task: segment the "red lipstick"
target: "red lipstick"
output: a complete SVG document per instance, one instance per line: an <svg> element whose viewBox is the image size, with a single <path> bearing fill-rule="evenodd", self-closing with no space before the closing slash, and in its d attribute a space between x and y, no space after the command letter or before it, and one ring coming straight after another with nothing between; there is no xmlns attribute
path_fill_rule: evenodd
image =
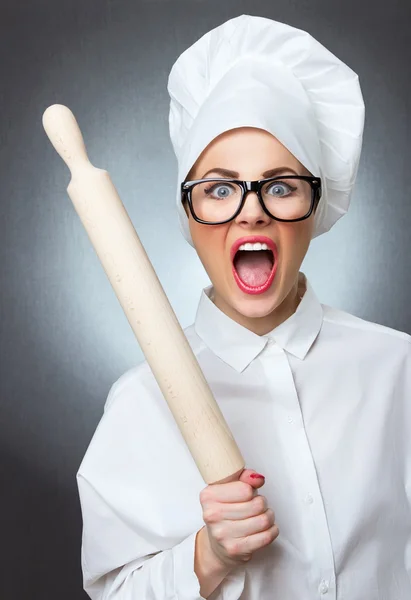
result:
<svg viewBox="0 0 411 600"><path fill-rule="evenodd" d="M264 293L269 289L273 282L276 273L278 261L277 262L278 252L276 244L269 238L265 236L248 236L236 240L233 245L230 252L230 256L232 263L232 270L234 278L240 290L247 294L255 295ZM234 259L239 247L246 243L263 243L267 245L269 249L273 252L274 262L271 272L266 282L260 286L250 286L241 280L234 265Z"/></svg>

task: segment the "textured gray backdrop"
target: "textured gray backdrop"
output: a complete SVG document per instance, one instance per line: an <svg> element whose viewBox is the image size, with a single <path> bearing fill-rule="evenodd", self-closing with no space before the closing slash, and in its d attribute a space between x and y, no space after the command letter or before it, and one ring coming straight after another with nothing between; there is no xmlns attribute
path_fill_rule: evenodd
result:
<svg viewBox="0 0 411 600"><path fill-rule="evenodd" d="M209 282L195 254L179 233L174 208L176 165L168 135L167 75L176 57L202 34L229 18L245 13L270 17L306 29L359 73L366 104L366 126L362 160L351 210L331 232L314 241L304 267L321 301L344 309L362 317L411 333L410 204L410 109L411 87L408 57L411 53L409 0L374 1L358 0L149 1L115 0L0 0L0 258L1 311L0 514L1 562L0 597L9 600L83 600L80 564L81 518L74 476L102 413L108 389L122 373L143 359L138 345L65 191L70 175L43 132L41 118L46 106L58 102L70 106L80 123L93 163L109 171L183 326L192 323L200 291Z"/></svg>

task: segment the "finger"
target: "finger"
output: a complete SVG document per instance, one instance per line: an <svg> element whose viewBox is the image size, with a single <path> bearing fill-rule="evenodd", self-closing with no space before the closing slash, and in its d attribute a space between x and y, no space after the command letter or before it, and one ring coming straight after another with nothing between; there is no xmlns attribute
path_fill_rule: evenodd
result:
<svg viewBox="0 0 411 600"><path fill-rule="evenodd" d="M264 531L272 527L275 523L274 513L271 509L267 509L264 513L256 516L240 520L225 521L225 526L227 526L227 535L234 538L244 538Z"/></svg>
<svg viewBox="0 0 411 600"><path fill-rule="evenodd" d="M200 500L203 507L208 504L215 502L245 502L251 500L254 495L254 490L252 486L241 481L227 483L210 485L203 489L200 494Z"/></svg>
<svg viewBox="0 0 411 600"><path fill-rule="evenodd" d="M221 518L225 520L240 520L249 518L264 513L268 509L267 500L264 496L258 496L258 498L253 498L250 502L227 503L221 503Z"/></svg>
<svg viewBox="0 0 411 600"><path fill-rule="evenodd" d="M247 537L243 541L239 543L242 552L247 553L252 553L259 549L268 545L274 541L279 535L279 527L275 524L267 530L262 532L257 533Z"/></svg>
<svg viewBox="0 0 411 600"><path fill-rule="evenodd" d="M252 486L253 488L258 489L264 485L265 481L265 477L259 473L252 469L244 469L240 476L239 480Z"/></svg>

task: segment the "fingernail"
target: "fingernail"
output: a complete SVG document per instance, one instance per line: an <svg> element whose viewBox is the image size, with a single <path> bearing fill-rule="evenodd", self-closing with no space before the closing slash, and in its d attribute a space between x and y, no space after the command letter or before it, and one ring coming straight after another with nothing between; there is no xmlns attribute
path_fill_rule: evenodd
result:
<svg viewBox="0 0 411 600"><path fill-rule="evenodd" d="M262 475L258 473L252 473L251 475L250 473L250 478L257 479L255 478L260 478L265 479L265 476Z"/></svg>

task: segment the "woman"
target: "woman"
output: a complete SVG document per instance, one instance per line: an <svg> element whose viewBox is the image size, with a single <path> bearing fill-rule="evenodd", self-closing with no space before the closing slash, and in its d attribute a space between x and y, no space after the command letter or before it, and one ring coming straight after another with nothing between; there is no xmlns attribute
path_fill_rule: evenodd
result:
<svg viewBox="0 0 411 600"><path fill-rule="evenodd" d="M359 161L363 123L363 103L356 75L306 33L267 19L242 15L209 32L178 58L170 74L170 132L179 167L177 204L184 236L195 248L212 282L202 293L194 325L185 332L248 466L238 481L206 488L146 362L127 372L111 388L103 416L79 470L78 481L84 522L82 556L85 589L92 599L264 600L274 598L297 600L321 597L352 600L409 599L411 592L411 337L320 304L306 278L299 270L312 238L328 230L347 209ZM264 484L264 496L257 492Z"/></svg>

